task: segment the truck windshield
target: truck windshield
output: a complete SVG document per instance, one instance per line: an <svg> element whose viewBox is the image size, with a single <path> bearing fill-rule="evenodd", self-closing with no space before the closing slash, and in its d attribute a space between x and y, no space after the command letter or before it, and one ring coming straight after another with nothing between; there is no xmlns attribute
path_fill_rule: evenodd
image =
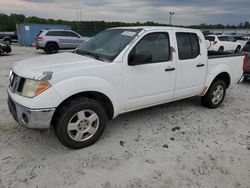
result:
<svg viewBox="0 0 250 188"><path fill-rule="evenodd" d="M75 53L82 55L90 56L99 60L112 62L127 45L136 37L141 30L142 29L108 29L98 34L83 44L75 50Z"/></svg>

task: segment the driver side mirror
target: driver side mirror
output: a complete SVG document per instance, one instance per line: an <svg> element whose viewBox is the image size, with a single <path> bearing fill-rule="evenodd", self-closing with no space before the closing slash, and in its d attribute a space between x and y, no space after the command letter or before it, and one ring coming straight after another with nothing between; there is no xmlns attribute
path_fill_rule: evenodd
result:
<svg viewBox="0 0 250 188"><path fill-rule="evenodd" d="M128 60L128 65L130 66L134 66L148 63L152 62L152 54L145 52L138 54L130 54Z"/></svg>

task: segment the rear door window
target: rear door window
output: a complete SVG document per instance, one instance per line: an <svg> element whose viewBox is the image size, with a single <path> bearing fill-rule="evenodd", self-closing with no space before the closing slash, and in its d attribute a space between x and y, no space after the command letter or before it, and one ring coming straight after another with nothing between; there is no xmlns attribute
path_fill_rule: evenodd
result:
<svg viewBox="0 0 250 188"><path fill-rule="evenodd" d="M205 40L214 41L215 41L215 37L211 36L207 36L206 35Z"/></svg>
<svg viewBox="0 0 250 188"><path fill-rule="evenodd" d="M222 36L217 38L221 41L228 41L228 37L226 36Z"/></svg>
<svg viewBox="0 0 250 188"><path fill-rule="evenodd" d="M200 53L200 48L198 36L194 33L185 33L180 32L176 33L176 34L178 49L178 55L180 60L191 59L193 59L197 57Z"/></svg>

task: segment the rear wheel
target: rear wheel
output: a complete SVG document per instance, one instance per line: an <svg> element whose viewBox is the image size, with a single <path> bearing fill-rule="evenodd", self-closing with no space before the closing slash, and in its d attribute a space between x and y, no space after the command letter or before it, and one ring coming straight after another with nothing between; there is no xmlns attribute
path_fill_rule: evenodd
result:
<svg viewBox="0 0 250 188"><path fill-rule="evenodd" d="M55 43L50 43L46 45L45 52L48 54L53 54L58 52L58 45Z"/></svg>
<svg viewBox="0 0 250 188"><path fill-rule="evenodd" d="M240 45L239 47L238 45L235 51L235 53L239 53L241 49Z"/></svg>
<svg viewBox="0 0 250 188"><path fill-rule="evenodd" d="M223 46L222 48L221 46L218 51L219 54L223 54L224 50Z"/></svg>
<svg viewBox="0 0 250 188"><path fill-rule="evenodd" d="M83 97L79 97L64 104L58 111L56 115L55 131L60 142L65 146L69 148L76 149L84 148L93 144L100 138L103 133L105 129L107 118L106 114L102 106L95 100Z"/></svg>
<svg viewBox="0 0 250 188"><path fill-rule="evenodd" d="M201 97L201 103L206 107L213 109L219 107L223 101L225 97L226 93L226 85L224 81L222 80L215 80L211 85L205 96Z"/></svg>

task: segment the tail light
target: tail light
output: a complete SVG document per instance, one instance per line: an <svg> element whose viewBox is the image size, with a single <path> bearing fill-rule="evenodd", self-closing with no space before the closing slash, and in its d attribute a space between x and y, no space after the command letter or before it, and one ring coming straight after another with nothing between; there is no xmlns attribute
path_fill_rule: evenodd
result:
<svg viewBox="0 0 250 188"><path fill-rule="evenodd" d="M245 55L243 59L243 70L245 71L247 68L247 56Z"/></svg>
<svg viewBox="0 0 250 188"><path fill-rule="evenodd" d="M219 42L217 41L215 41L214 40L213 45L215 45Z"/></svg>
<svg viewBox="0 0 250 188"><path fill-rule="evenodd" d="M41 36L37 36L35 39L35 40L42 41L43 39L43 37Z"/></svg>

